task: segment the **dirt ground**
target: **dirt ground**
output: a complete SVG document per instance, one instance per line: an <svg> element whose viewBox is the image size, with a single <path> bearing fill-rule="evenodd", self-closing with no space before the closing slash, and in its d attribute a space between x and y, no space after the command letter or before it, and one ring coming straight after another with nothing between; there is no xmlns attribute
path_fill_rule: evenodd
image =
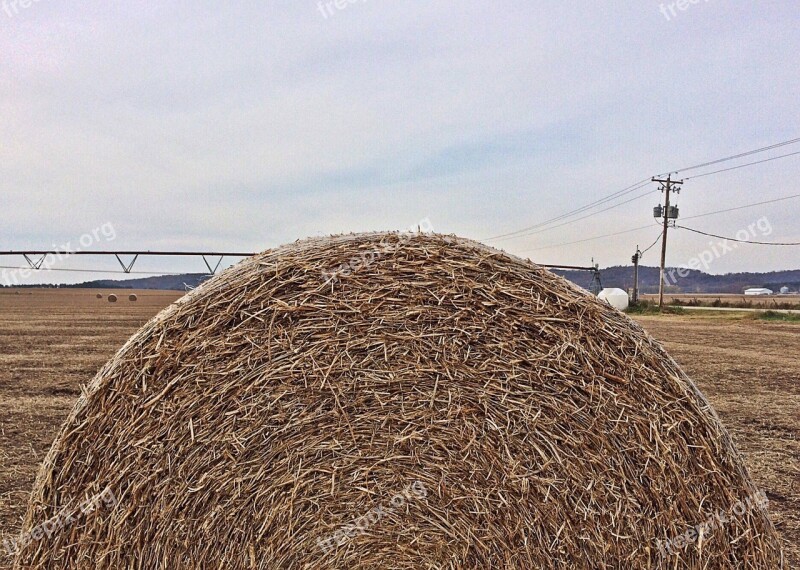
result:
<svg viewBox="0 0 800 570"><path fill-rule="evenodd" d="M109 291L87 290L0 290L0 539L18 532L36 472L60 426L76 400L80 389L141 325L182 294L176 292L136 291L139 301L129 302L127 291L114 291L120 301L110 304L105 298ZM800 359L800 323L764 322L725 313L721 315L698 314L636 317L647 330L660 340L710 399L735 440L756 483L768 493L772 518L785 540L790 568L800 567ZM10 568L10 559L0 547L0 569Z"/></svg>

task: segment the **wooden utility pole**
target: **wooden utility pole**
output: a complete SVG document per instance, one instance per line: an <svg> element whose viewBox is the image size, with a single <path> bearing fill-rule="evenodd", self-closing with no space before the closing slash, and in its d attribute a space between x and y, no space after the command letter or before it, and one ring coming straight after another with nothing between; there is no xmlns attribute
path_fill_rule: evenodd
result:
<svg viewBox="0 0 800 570"><path fill-rule="evenodd" d="M638 276L639 261L641 257L642 253L639 249L639 247L637 244L637 249L635 254L633 255L632 259L634 266L634 278L633 287L632 302L634 305L638 303L639 294L638 291L638 285L639 281Z"/></svg>
<svg viewBox="0 0 800 570"><path fill-rule="evenodd" d="M661 191L665 192L665 204L663 212L663 225L662 244L660 268L659 301L659 309L663 308L663 300L665 281L665 269L667 242L667 235L671 213L670 208L670 193L673 189L679 193L680 189L679 187L684 181L671 181L671 174L665 179L652 178L652 182L657 182L661 184Z"/></svg>

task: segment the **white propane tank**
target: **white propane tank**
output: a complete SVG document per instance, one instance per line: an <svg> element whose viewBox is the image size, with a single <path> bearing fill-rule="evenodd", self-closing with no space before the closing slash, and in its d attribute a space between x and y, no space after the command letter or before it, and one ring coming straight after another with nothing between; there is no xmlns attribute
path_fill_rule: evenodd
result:
<svg viewBox="0 0 800 570"><path fill-rule="evenodd" d="M629 305L629 296L624 290L617 288L605 288L598 295L598 299L605 301L613 307L621 311L623 311L627 309Z"/></svg>

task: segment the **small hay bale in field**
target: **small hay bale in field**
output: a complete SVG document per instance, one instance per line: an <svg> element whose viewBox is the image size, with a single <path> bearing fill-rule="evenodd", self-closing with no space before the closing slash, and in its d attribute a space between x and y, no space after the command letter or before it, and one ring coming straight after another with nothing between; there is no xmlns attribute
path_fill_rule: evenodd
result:
<svg viewBox="0 0 800 570"><path fill-rule="evenodd" d="M110 294L108 297L107 301L111 303L115 303L118 301L118 297L114 294Z"/></svg>
<svg viewBox="0 0 800 570"><path fill-rule="evenodd" d="M136 294L131 294L127 297L130 302L134 302L138 301L138 298Z"/></svg>
<svg viewBox="0 0 800 570"><path fill-rule="evenodd" d="M99 293L97 293L96 296L97 299L102 299L103 297L103 295Z"/></svg>
<svg viewBox="0 0 800 570"><path fill-rule="evenodd" d="M26 542L16 560L16 568L282 568L412 569L537 568L580 569L778 569L781 557L779 541L758 493L728 435L703 395L662 348L628 317L539 266L465 239L427 234L362 234L296 242L248 259L208 281L147 323L95 377L56 439L35 484L24 526L26 533L57 516L72 515L65 524Z"/></svg>

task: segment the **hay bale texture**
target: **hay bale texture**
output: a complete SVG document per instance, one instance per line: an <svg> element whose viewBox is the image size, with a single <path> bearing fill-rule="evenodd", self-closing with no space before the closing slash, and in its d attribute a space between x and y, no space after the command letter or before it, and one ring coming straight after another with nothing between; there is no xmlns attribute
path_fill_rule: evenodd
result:
<svg viewBox="0 0 800 570"><path fill-rule="evenodd" d="M748 499L758 492L723 427L703 395L660 346L629 318L538 266L465 239L429 234L361 234L301 241L266 252L226 270L160 313L133 337L90 383L54 444L37 479L23 528L29 536L16 559L16 568L435 569L511 568L608 569L652 568L775 569L781 565L780 542L763 506ZM739 503L741 510L676 547L673 539Z"/></svg>
<svg viewBox="0 0 800 570"><path fill-rule="evenodd" d="M136 294L131 294L127 297L130 302L134 302L138 301L138 298Z"/></svg>
<svg viewBox="0 0 800 570"><path fill-rule="evenodd" d="M109 294L108 298L107 299L109 303L115 303L118 301L118 297L114 294Z"/></svg>

